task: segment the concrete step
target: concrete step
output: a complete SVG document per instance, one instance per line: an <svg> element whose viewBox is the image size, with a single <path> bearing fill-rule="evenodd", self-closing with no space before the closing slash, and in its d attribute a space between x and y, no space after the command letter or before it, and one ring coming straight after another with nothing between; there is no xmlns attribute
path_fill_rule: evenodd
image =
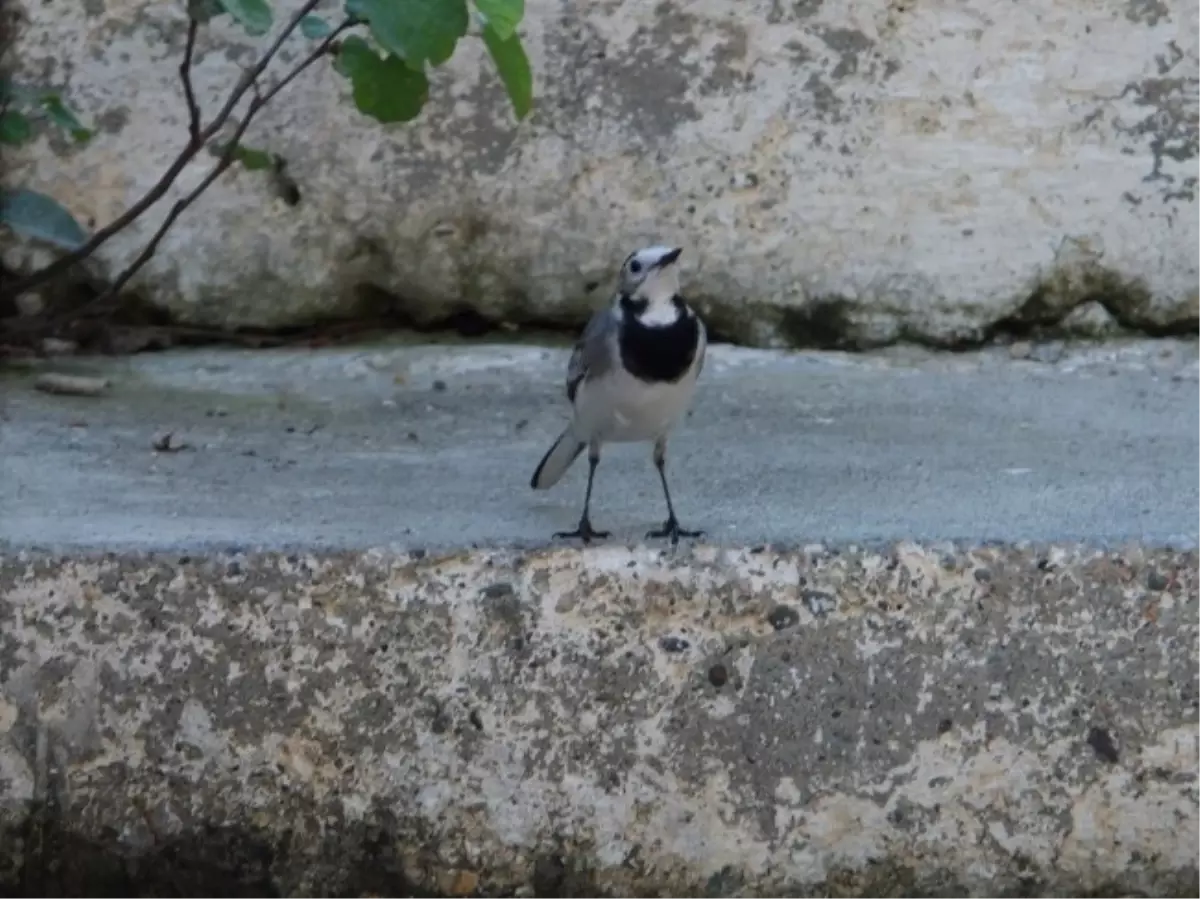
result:
<svg viewBox="0 0 1200 899"><path fill-rule="evenodd" d="M541 545L579 519L587 466L581 460L551 492L532 492L527 483L540 458L565 422L564 351L538 347L450 345L307 352L178 352L89 365L113 381L103 398L48 397L28 391L22 379L6 378L0 540L16 545L151 549L224 545L350 549L381 546L436 549ZM1144 540L1155 543L1195 540L1197 528L1197 391L1195 343L1134 343L1066 354L1054 364L1012 359L1006 350L957 356L784 354L715 347L692 413L669 447L669 475L680 518L721 545L898 540ZM607 447L597 475L592 519L619 544L634 544L666 517L661 490L645 444ZM154 443L168 432L184 450L156 453Z"/></svg>
<svg viewBox="0 0 1200 899"><path fill-rule="evenodd" d="M578 516L583 471L545 495L528 490L529 474L560 425L562 352L530 347L400 347L311 352L194 352L78 364L112 379L106 395L87 399L33 393L32 374L4 378L0 460L0 893L16 895L1196 895L1199 796L1196 345L1164 342L1069 350L1050 364L995 351L967 356L776 354L716 349L694 414L673 445L671 472L684 524L708 528L713 538L672 548L640 537L663 513L647 451L627 446L604 456L594 517L615 539L583 549L548 539Z"/></svg>

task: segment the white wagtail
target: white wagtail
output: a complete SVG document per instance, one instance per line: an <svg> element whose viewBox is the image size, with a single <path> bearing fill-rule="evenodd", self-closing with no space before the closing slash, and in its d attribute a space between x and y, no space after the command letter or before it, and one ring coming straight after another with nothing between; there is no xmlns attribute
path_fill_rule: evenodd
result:
<svg viewBox="0 0 1200 899"><path fill-rule="evenodd" d="M555 533L555 537L580 537L585 543L610 534L593 528L588 514L594 478L603 443L653 441L653 457L666 499L668 517L662 528L648 532L647 537L669 537L673 545L682 537L699 537L704 532L681 529L672 504L665 473L667 436L689 406L705 356L707 336L703 322L679 294L678 260L683 248L652 246L630 254L621 267L618 292L609 306L598 311L590 320L573 349L567 368L566 395L572 406L573 419L540 461L531 481L532 489L547 489L555 485L583 450L588 449L589 473L582 516L575 531Z"/></svg>

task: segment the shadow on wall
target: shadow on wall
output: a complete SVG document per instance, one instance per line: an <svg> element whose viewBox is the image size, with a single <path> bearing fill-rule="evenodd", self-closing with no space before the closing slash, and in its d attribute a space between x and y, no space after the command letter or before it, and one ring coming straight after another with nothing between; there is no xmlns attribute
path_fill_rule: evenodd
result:
<svg viewBox="0 0 1200 899"><path fill-rule="evenodd" d="M211 825L161 842L141 853L123 845L114 830L104 842L76 833L69 818L51 809L35 810L19 831L0 827L0 897L45 896L115 897L224 896L270 897L293 895L430 897L481 894L479 878L472 872L438 870L423 865L428 884L414 884L405 873L405 854L394 816L379 808L363 822L325 828L325 835L315 841L287 827L268 833L249 827ZM545 857L537 863L532 880L521 894L537 896L601 896L591 878L574 875L559 857ZM418 859L433 859L433 852L417 852ZM319 826L315 818L298 825ZM449 891L438 891L439 880Z"/></svg>

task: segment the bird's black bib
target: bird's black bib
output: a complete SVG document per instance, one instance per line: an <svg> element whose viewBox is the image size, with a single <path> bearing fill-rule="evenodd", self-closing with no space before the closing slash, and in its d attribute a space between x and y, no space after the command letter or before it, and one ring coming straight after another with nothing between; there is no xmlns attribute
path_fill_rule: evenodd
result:
<svg viewBox="0 0 1200 899"><path fill-rule="evenodd" d="M676 382L690 369L695 359L699 338L699 323L697 317L690 313L682 298L675 296L673 302L680 313L675 322L664 326L650 326L641 322L638 317L648 306L648 301L623 295L619 298L624 320L619 332L619 348L624 368L637 379L647 383Z"/></svg>

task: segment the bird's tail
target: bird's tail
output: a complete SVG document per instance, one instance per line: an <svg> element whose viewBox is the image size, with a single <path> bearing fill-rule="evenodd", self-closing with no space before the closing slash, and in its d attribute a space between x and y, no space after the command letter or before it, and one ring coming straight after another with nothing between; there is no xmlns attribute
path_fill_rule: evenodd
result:
<svg viewBox="0 0 1200 899"><path fill-rule="evenodd" d="M568 426L545 454L531 478L530 486L535 490L548 489L558 482L587 445L579 440Z"/></svg>

